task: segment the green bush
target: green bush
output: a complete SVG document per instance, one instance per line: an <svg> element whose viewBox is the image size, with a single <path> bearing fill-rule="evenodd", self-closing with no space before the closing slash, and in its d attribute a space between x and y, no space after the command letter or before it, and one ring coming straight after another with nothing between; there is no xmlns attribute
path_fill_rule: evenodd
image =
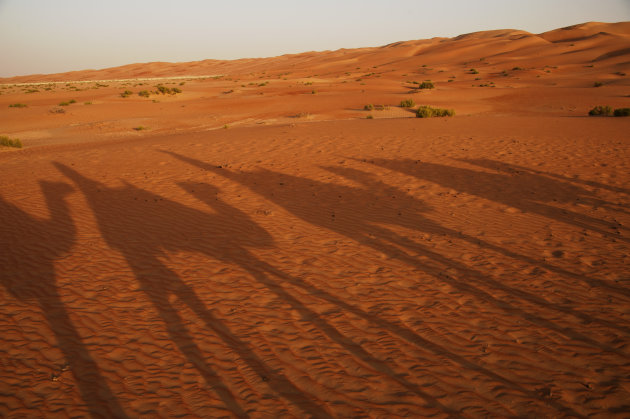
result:
<svg viewBox="0 0 630 419"><path fill-rule="evenodd" d="M472 68L469 70L470 74L479 74L479 73L476 69Z"/></svg>
<svg viewBox="0 0 630 419"><path fill-rule="evenodd" d="M133 92L129 90L125 90L124 92L119 95L124 98L125 98L133 94Z"/></svg>
<svg viewBox="0 0 630 419"><path fill-rule="evenodd" d="M374 105L372 104L368 104L364 106L364 110L370 111L374 109Z"/></svg>
<svg viewBox="0 0 630 419"><path fill-rule="evenodd" d="M69 106L70 104L70 102L65 101L60 103L59 102L59 106Z"/></svg>
<svg viewBox="0 0 630 419"><path fill-rule="evenodd" d="M400 102L400 107L406 108L405 107L411 108L415 106L415 103L413 99L407 99Z"/></svg>
<svg viewBox="0 0 630 419"><path fill-rule="evenodd" d="M613 115L616 117L626 117L630 116L630 108L620 108L614 110Z"/></svg>
<svg viewBox="0 0 630 419"><path fill-rule="evenodd" d="M439 117L451 117L455 115L455 110L451 109L434 108L429 106L420 106L416 112L416 116L420 118Z"/></svg>
<svg viewBox="0 0 630 419"><path fill-rule="evenodd" d="M10 104L9 107L12 108L24 108L28 106L25 104L20 103L16 103L14 104Z"/></svg>
<svg viewBox="0 0 630 419"><path fill-rule="evenodd" d="M612 108L609 106L597 106L595 107L589 111L589 116L610 116L613 112Z"/></svg>
<svg viewBox="0 0 630 419"><path fill-rule="evenodd" d="M418 85L418 88L421 89L432 89L435 87L432 81L424 81Z"/></svg>
<svg viewBox="0 0 630 419"><path fill-rule="evenodd" d="M18 148L22 148L22 144L20 140L18 139L10 139L9 137L5 136L0 136L0 146L4 146Z"/></svg>
<svg viewBox="0 0 630 419"><path fill-rule="evenodd" d="M149 91L147 90L143 90L139 92L138 91L138 95L142 97L149 97L150 95Z"/></svg>

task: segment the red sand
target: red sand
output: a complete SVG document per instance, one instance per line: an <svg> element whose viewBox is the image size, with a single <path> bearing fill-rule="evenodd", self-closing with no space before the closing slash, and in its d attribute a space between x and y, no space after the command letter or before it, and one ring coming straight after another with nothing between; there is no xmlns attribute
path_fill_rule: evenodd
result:
<svg viewBox="0 0 630 419"><path fill-rule="evenodd" d="M179 416L326 417L506 417L626 417L630 407L630 146L630 118L592 118L585 115L594 106L630 107L630 22L614 24L589 23L536 35L514 30L483 32L453 38L403 42L379 48L313 53L254 60L138 64L112 69L0 80L0 135L20 138L26 148L0 152L0 280L2 343L0 351L0 415L7 417L175 417ZM397 104L408 97L419 104L454 108L455 118L418 119ZM155 90L156 81L70 82L74 81L187 76L160 82L182 90L182 94L139 97L138 90ZM413 93L413 81L433 80L437 88ZM387 110L362 110L366 104L389 105ZM203 80L192 75L224 75ZM69 81L47 86L34 82Z"/></svg>

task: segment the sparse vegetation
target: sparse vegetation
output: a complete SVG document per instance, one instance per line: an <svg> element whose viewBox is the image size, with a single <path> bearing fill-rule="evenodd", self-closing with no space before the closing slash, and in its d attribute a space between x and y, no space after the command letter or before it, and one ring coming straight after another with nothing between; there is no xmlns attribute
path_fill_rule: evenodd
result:
<svg viewBox="0 0 630 419"><path fill-rule="evenodd" d="M86 101L88 102L84 102L84 105L92 105L92 102L90 101Z"/></svg>
<svg viewBox="0 0 630 419"><path fill-rule="evenodd" d="M469 71L470 74L479 74L478 70L477 70L473 68L472 67Z"/></svg>
<svg viewBox="0 0 630 419"><path fill-rule="evenodd" d="M138 92L138 95L142 97L147 97L147 99L150 95L149 91L147 90L143 90Z"/></svg>
<svg viewBox="0 0 630 419"><path fill-rule="evenodd" d="M371 115L367 115L366 118L367 119L374 119L373 115L369 114Z"/></svg>
<svg viewBox="0 0 630 419"><path fill-rule="evenodd" d="M414 100L410 98L411 99L407 99L400 102L400 107L407 108L411 108L415 106L415 104Z"/></svg>
<svg viewBox="0 0 630 419"><path fill-rule="evenodd" d="M364 106L364 110L370 111L374 109L374 105L372 104L368 104Z"/></svg>
<svg viewBox="0 0 630 419"><path fill-rule="evenodd" d="M132 128L137 131L147 130L148 128L143 126L140 126Z"/></svg>
<svg viewBox="0 0 630 419"><path fill-rule="evenodd" d="M439 117L451 117L455 115L455 111L452 109L435 108L428 106L420 106L416 112L416 116L420 118Z"/></svg>
<svg viewBox="0 0 630 419"><path fill-rule="evenodd" d="M435 88L434 83L430 81L424 81L420 83L419 82L418 87L420 89L431 89Z"/></svg>
<svg viewBox="0 0 630 419"><path fill-rule="evenodd" d="M20 140L16 138L17 139L12 139L6 136L0 136L0 146L12 147L17 148L22 148L22 144Z"/></svg>
<svg viewBox="0 0 630 419"><path fill-rule="evenodd" d="M609 106L597 106L595 107L589 111L589 116L609 116L613 113L613 109Z"/></svg>
<svg viewBox="0 0 630 419"><path fill-rule="evenodd" d="M9 107L12 108L24 108L28 106L25 104L20 103L16 103L14 104L10 104Z"/></svg>
<svg viewBox="0 0 630 419"><path fill-rule="evenodd" d="M167 94L174 95L182 92L182 90L178 88L170 88L160 84L156 86L154 86L158 89L152 93L157 94L161 94L165 95Z"/></svg>
<svg viewBox="0 0 630 419"><path fill-rule="evenodd" d="M614 110L613 115L616 117L626 117L630 116L630 108L620 108Z"/></svg>
<svg viewBox="0 0 630 419"><path fill-rule="evenodd" d="M125 90L124 92L119 95L124 98L131 96L133 93L133 92L129 90Z"/></svg>
<svg viewBox="0 0 630 419"><path fill-rule="evenodd" d="M512 68L513 71L516 71L523 70L523 68L517 66L517 67Z"/></svg>
<svg viewBox="0 0 630 419"><path fill-rule="evenodd" d="M597 87L595 88L603 86L603 83L601 82L594 82L593 87Z"/></svg>

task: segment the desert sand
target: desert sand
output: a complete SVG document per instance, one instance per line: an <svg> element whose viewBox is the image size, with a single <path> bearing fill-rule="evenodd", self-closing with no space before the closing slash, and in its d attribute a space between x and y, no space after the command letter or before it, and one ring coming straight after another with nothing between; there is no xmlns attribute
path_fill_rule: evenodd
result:
<svg viewBox="0 0 630 419"><path fill-rule="evenodd" d="M628 417L630 398L630 118L587 117L593 106L630 107L630 23L590 23L538 34L504 30L397 43L378 48L314 52L262 59L138 64L109 69L0 79L0 135L21 139L24 149L1 148L0 157L0 416L15 417ZM455 117L422 119L398 105L403 100L456 110ZM159 84L182 93L153 94ZM417 89L426 79L434 82L435 89Z"/></svg>

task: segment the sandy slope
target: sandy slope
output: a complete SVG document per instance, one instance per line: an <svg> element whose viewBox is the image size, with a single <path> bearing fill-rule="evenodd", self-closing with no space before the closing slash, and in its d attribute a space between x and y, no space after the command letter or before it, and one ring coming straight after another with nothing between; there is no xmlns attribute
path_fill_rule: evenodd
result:
<svg viewBox="0 0 630 419"><path fill-rule="evenodd" d="M0 133L22 138L26 148L0 152L0 318L3 334L0 355L0 415L8 417L168 417L187 416L206 417L507 417L625 417L630 407L630 321L630 121L626 118L588 118L584 114L595 105L629 106L629 70L629 25L590 23L537 35L512 30L484 32L454 38L404 42L383 47L231 62L204 62L187 65L157 64L27 79L36 80L226 74L219 79L187 79L179 95L121 98L120 91L154 89L153 84L136 86L129 82L73 83L80 91L65 86L0 88ZM455 118L422 120L396 105L409 96L417 102L456 108ZM435 80L437 89L413 93L408 81ZM367 103L391 105L386 111L362 111ZM68 99L77 100L60 114L49 111ZM11 103L26 103L28 108L8 108ZM492 81L497 87L472 87Z"/></svg>

